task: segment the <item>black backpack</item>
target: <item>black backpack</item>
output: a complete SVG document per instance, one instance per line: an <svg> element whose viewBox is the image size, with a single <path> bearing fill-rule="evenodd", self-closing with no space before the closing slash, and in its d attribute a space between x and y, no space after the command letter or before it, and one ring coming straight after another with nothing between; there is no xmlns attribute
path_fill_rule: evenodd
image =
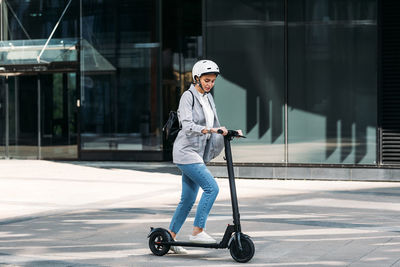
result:
<svg viewBox="0 0 400 267"><path fill-rule="evenodd" d="M162 129L165 136L165 140L171 143L172 144L175 140L178 134L181 129L179 122L178 116L176 111L170 111L168 119ZM192 95L192 108L193 110L194 102L194 96L192 92L190 91L189 91Z"/></svg>

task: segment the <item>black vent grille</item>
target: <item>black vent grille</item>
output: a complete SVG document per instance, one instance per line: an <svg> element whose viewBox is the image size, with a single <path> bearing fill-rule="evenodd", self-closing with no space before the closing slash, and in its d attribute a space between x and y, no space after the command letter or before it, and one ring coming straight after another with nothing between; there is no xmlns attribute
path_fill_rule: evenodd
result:
<svg viewBox="0 0 400 267"><path fill-rule="evenodd" d="M400 14L400 0L385 0L381 2L381 43L382 53L381 85L382 89L381 98L381 123L382 129L381 133L382 157L382 164L400 164Z"/></svg>

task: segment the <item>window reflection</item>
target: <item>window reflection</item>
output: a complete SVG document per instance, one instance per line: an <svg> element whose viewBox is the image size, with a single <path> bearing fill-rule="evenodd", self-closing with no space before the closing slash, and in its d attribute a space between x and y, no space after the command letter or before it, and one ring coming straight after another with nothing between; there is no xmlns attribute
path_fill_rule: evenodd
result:
<svg viewBox="0 0 400 267"><path fill-rule="evenodd" d="M5 77L1 76L0 77L0 121L5 123L0 123L0 158L5 158L6 156L6 138L5 133L7 129L5 121L6 109L5 101L6 95L6 87L5 89L6 84Z"/></svg>
<svg viewBox="0 0 400 267"><path fill-rule="evenodd" d="M284 94L285 90L284 69L284 1L261 1L257 0L247 1L225 1L207 1L206 7L207 11L206 34L207 56L214 60L220 66L221 74L215 85L214 94L220 120L222 124L229 128L242 129L248 138L236 144L233 143L235 162L273 162L282 163L284 159ZM223 161L222 155L215 161Z"/></svg>
<svg viewBox="0 0 400 267"><path fill-rule="evenodd" d="M163 122L167 121L169 110L177 110L180 97L183 92L188 89L192 81L191 71L193 66L196 61L203 57L203 52L202 13L202 0L163 0L163 17L162 26L163 38L162 42L163 46L163 50L162 54L163 58L162 78L163 90ZM165 159L172 159L172 144L164 140L163 147Z"/></svg>
<svg viewBox="0 0 400 267"><path fill-rule="evenodd" d="M376 159L377 83L377 71L376 44L377 40L376 13L376 0L354 0L350 1L330 0L319 1L289 1L289 64L288 85L289 83L288 114L289 162L296 163L359 163L374 164Z"/></svg>
<svg viewBox="0 0 400 267"><path fill-rule="evenodd" d="M7 126L3 133L6 147L6 157L14 158L77 159L76 98L76 74L78 63L79 1L70 1L8 0L0 2L0 65L2 65L2 74L6 76L1 91L4 96L0 101L3 114L3 122Z"/></svg>
<svg viewBox="0 0 400 267"><path fill-rule="evenodd" d="M216 61L221 67L221 75L216 84L215 97L221 122L231 128L241 128L249 138L234 146L235 162L283 162L288 153L287 163L317 163L352 164L357 163L374 164L376 159L377 73L376 45L377 41L376 15L377 7L376 0L304 0L288 0L286 8L283 1L206 1L206 46L207 56ZM285 42L284 28L285 22L288 27L288 37ZM284 122L285 112L284 104L288 105L287 115L289 120ZM288 141L285 149L285 125L288 130L287 135ZM284 21L285 7L288 14L288 20ZM287 64L285 60L285 45L287 45ZM285 95L285 83L287 83L287 95ZM284 68L288 69L287 76Z"/></svg>
<svg viewBox="0 0 400 267"><path fill-rule="evenodd" d="M0 6L3 11L2 22L2 40L23 40L48 38L57 22L67 5L67 1L45 1L33 0L29 1L23 0L7 0L1 2ZM78 33L77 14L79 14L79 5L78 1L72 1L65 14L57 30L54 34L53 38L70 37L77 37Z"/></svg>
<svg viewBox="0 0 400 267"><path fill-rule="evenodd" d="M82 103L82 123L81 146L83 150L161 150L160 130L159 89L159 77L160 45L158 23L158 0L146 1L142 0L128 1L113 1L109 0L104 2L92 1L83 1L82 34L83 39L88 45L83 47L81 64L82 72L81 97Z"/></svg>

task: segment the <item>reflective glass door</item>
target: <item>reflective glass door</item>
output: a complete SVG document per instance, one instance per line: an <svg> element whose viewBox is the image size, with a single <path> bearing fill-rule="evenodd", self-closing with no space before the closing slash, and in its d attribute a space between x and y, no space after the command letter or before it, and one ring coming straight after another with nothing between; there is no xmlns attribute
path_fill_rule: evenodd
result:
<svg viewBox="0 0 400 267"><path fill-rule="evenodd" d="M22 75L20 76L9 76L6 80L6 93L8 105L6 107L8 110L8 133L6 132L8 143L6 141L7 151L6 156L12 158L35 159L39 157L38 134L38 80L37 75Z"/></svg>
<svg viewBox="0 0 400 267"><path fill-rule="evenodd" d="M6 156L6 145L5 147L6 141L6 134L5 136L6 128L6 123L5 119L6 115L6 105L5 98L6 100L5 76L0 76L0 158L5 158Z"/></svg>
<svg viewBox="0 0 400 267"><path fill-rule="evenodd" d="M78 157L77 144L77 132L76 123L77 119L76 98L76 73L55 73L51 74L40 75L41 103L41 111L40 115L41 119L41 144L40 148L41 158L46 159L75 159Z"/></svg>
<svg viewBox="0 0 400 267"><path fill-rule="evenodd" d="M5 157L27 159L73 159L77 158L77 133L76 122L77 118L76 99L76 73L53 73L51 74L42 74L11 76L5 79L2 89L2 103L5 103L1 108L5 118L2 130L4 137L0 135L2 141L4 153L0 151Z"/></svg>

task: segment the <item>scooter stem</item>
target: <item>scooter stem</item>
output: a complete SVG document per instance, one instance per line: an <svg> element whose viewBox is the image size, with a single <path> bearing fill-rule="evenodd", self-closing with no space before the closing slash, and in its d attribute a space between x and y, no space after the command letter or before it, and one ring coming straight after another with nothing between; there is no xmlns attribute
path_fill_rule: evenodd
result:
<svg viewBox="0 0 400 267"><path fill-rule="evenodd" d="M236 189L235 180L231 150L230 141L233 138L229 136L224 136L225 154L225 158L227 162L227 167L229 180L231 199L232 208L233 216L233 221L236 233L241 233L240 218Z"/></svg>

